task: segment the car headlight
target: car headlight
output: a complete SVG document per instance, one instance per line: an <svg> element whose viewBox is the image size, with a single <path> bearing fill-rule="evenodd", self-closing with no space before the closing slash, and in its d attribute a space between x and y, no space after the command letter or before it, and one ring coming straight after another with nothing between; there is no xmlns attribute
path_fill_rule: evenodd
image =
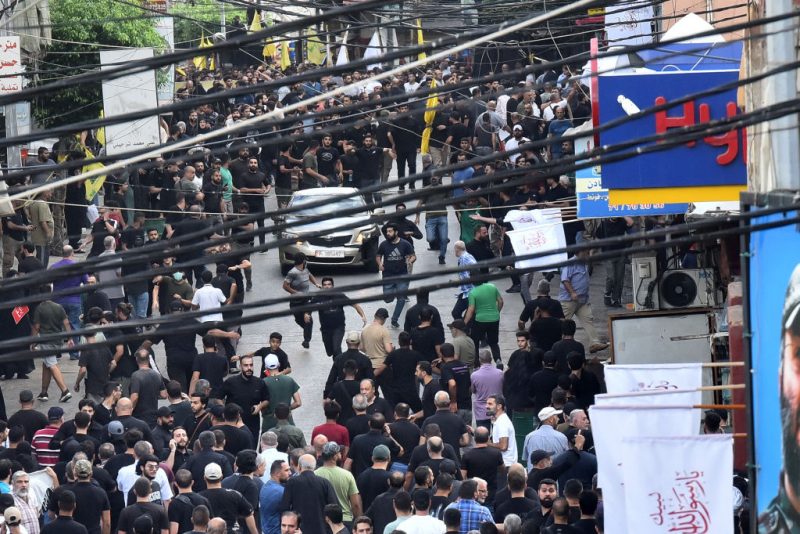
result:
<svg viewBox="0 0 800 534"><path fill-rule="evenodd" d="M283 239L292 240L296 241L297 244L301 244L303 241L298 234L297 234L290 232L284 232L283 231L282 236Z"/></svg>
<svg viewBox="0 0 800 534"><path fill-rule="evenodd" d="M373 228L373 229L361 231L358 235L355 242L358 244L361 244L365 241L373 238L378 236L379 232L378 228Z"/></svg>

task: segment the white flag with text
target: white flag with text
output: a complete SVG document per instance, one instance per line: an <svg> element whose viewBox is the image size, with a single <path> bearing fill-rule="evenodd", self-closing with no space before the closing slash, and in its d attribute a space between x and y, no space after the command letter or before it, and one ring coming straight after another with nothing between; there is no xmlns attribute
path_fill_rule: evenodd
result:
<svg viewBox="0 0 800 534"><path fill-rule="evenodd" d="M702 363L664 363L662 364L643 364L609 365L604 367L604 375L608 393L625 393L639 391L659 390L694 389L702 387Z"/></svg>

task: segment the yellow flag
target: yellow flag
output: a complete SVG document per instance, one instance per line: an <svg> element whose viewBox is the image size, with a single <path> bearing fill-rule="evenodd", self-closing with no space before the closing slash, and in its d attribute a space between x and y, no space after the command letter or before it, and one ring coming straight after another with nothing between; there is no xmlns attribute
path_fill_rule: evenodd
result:
<svg viewBox="0 0 800 534"><path fill-rule="evenodd" d="M261 30L261 21L260 12L256 11L255 13L249 29L252 32L257 32Z"/></svg>
<svg viewBox="0 0 800 534"><path fill-rule="evenodd" d="M97 141L103 146L107 145L106 144L105 135L105 127L99 127L96 132L95 136ZM100 112L100 118L102 119L104 116L104 112L102 109Z"/></svg>
<svg viewBox="0 0 800 534"><path fill-rule="evenodd" d="M262 51L262 55L265 59L270 58L274 59L277 53L277 48L271 38L268 38L264 46Z"/></svg>
<svg viewBox="0 0 800 534"><path fill-rule="evenodd" d="M288 39L281 42L281 51L280 66L281 70L285 70L291 66L291 62L289 50L289 41Z"/></svg>
<svg viewBox="0 0 800 534"><path fill-rule="evenodd" d="M321 65L324 63L325 55L323 44L315 30L312 28L307 31L307 60L311 63L317 65Z"/></svg>
<svg viewBox="0 0 800 534"><path fill-rule="evenodd" d="M85 182L86 200L91 202L103 186L106 176L102 175L87 179ZM82 172L84 173L104 168L104 164L97 162L82 166ZM84 146L83 149L87 159L94 159L95 157L89 148Z"/></svg>
<svg viewBox="0 0 800 534"><path fill-rule="evenodd" d="M438 105L438 96L435 92L430 94L426 102L426 110L424 114L425 128L422 135L421 147L420 149L421 153L429 153L429 145L436 113L436 109ZM436 86L436 81L432 79L430 87L433 90Z"/></svg>
<svg viewBox="0 0 800 534"><path fill-rule="evenodd" d="M196 69L200 70L207 68L207 59L205 55L201 55L193 57L193 63ZM200 40L199 47L201 49L206 47L206 40L204 35L202 35Z"/></svg>
<svg viewBox="0 0 800 534"><path fill-rule="evenodd" d="M417 37L418 45L424 45L423 29L422 31L421 19L418 18L416 21L417 31ZM418 60L422 61L426 60L427 56L425 52L420 52L418 55Z"/></svg>

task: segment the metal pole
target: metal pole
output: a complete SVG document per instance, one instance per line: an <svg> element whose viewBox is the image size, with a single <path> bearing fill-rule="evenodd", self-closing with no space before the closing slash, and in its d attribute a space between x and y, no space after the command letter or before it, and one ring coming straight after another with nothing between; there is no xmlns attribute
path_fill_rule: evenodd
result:
<svg viewBox="0 0 800 534"><path fill-rule="evenodd" d="M224 2L220 2L221 10L221 31L223 35L227 38L226 25L225 6L225 2L223 1Z"/></svg>
<svg viewBox="0 0 800 534"><path fill-rule="evenodd" d="M792 114L770 121L769 128L772 156L777 189L800 190L800 140L798 136L798 114ZM791 15L793 8L793 0L769 0L766 4L766 17L787 15L782 19L769 25L765 28L767 56L764 70L770 70L796 60L795 41L795 32ZM795 74L793 70L773 76L766 82L765 101L775 103L791 101L797 96Z"/></svg>

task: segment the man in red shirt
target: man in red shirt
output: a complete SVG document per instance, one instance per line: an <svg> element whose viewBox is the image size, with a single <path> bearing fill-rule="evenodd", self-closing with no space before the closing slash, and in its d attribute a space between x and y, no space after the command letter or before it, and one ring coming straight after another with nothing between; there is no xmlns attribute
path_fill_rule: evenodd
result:
<svg viewBox="0 0 800 534"><path fill-rule="evenodd" d="M345 457L350 444L349 439L349 433L346 427L336 422L341 412L341 408L338 402L331 400L325 400L323 406L326 422L315 427L312 432L312 442L317 435L322 435L326 436L329 442L334 442L338 444L342 447L342 457Z"/></svg>

